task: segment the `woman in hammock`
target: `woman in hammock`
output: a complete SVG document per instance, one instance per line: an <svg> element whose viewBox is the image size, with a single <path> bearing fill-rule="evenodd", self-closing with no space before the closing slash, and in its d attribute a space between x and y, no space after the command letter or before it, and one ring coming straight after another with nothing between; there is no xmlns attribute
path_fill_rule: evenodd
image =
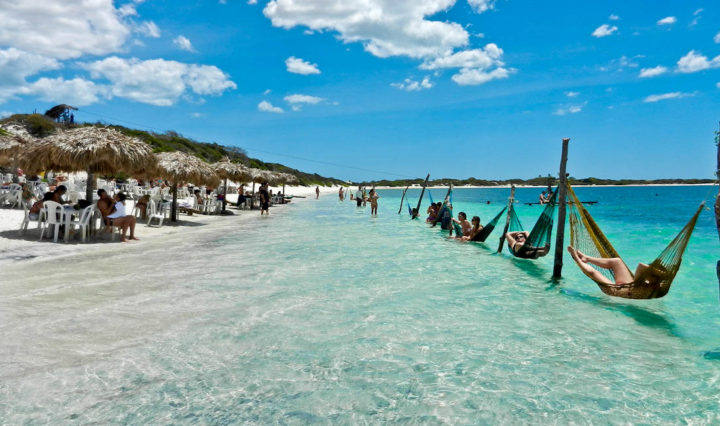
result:
<svg viewBox="0 0 720 426"><path fill-rule="evenodd" d="M519 254L521 250L524 246L530 234L528 231L516 231L514 232L510 232L505 235L506 240L509 246L514 253ZM523 257L540 257L546 255L549 251L549 245L542 247L528 247Z"/></svg>
<svg viewBox="0 0 720 426"><path fill-rule="evenodd" d="M471 221L472 227L469 234L470 235L464 236L461 238L463 242L471 241L482 231L483 227L480 223L480 219L478 216L474 216Z"/></svg>
<svg viewBox="0 0 720 426"><path fill-rule="evenodd" d="M633 282L634 278L625 264L620 258L598 258L588 256L571 246L568 246L568 251L580 268L594 280L609 285L621 285ZM601 268L611 270L615 279L614 283L595 269L590 266L590 264L597 266ZM640 262L636 268L635 276L639 276L649 265Z"/></svg>

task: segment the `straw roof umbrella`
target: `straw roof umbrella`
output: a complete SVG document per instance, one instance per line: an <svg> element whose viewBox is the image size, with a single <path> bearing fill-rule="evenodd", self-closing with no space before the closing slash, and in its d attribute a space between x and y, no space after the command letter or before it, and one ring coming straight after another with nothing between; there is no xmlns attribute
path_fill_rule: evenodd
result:
<svg viewBox="0 0 720 426"><path fill-rule="evenodd" d="M125 135L120 132L110 128L100 127L83 127L65 131L28 143L22 150L19 156L19 163L22 168L37 172L42 170L87 171L88 175L86 193L86 200L91 201L95 181L94 174L100 173L107 174L122 172L134 173L153 168L155 164L155 158L149 145L139 139Z"/></svg>
<svg viewBox="0 0 720 426"><path fill-rule="evenodd" d="M179 182L191 182L197 184L205 184L213 186L219 184L219 179L210 165L193 155L178 151L156 154L157 161L156 174L168 180L172 183L173 200L171 211L171 221L177 221L177 187Z"/></svg>
<svg viewBox="0 0 720 426"><path fill-rule="evenodd" d="M16 156L26 143L27 141L21 137L13 134L8 134L0 133L0 164L9 164L14 157Z"/></svg>
<svg viewBox="0 0 720 426"><path fill-rule="evenodd" d="M279 177L281 180L283 188L283 205L285 202L285 185L288 184L298 183L299 182L298 178L294 175L287 173L278 173Z"/></svg>
<svg viewBox="0 0 720 426"><path fill-rule="evenodd" d="M219 178L224 179L224 196L222 206L222 211L225 212L227 201L227 184L228 178L239 183L250 181L253 176L252 172L244 166L230 161L228 157L224 157L221 161L212 164L212 167Z"/></svg>

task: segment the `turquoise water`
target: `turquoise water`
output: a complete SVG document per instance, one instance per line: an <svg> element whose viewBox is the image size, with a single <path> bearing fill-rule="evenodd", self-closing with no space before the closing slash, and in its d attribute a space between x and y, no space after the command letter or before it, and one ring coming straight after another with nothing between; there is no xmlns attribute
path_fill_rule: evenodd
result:
<svg viewBox="0 0 720 426"><path fill-rule="evenodd" d="M702 215L680 272L668 296L660 300L638 301L609 298L567 259L562 282L551 283L552 257L533 262L493 253L500 232L492 234L489 245L463 244L444 239L439 231L397 215L399 191L380 191L380 217L330 195L274 210L272 218L228 219L217 226L199 227L119 251L106 245L89 254L2 267L0 294L0 423L216 423L452 423L717 423L720 419L720 307L715 267L720 251L711 211ZM577 188L580 199L600 201L589 209L629 264L652 260L692 214L708 187L654 187L650 188ZM455 191L455 208L488 220L501 208L509 190L460 189ZM519 205L517 211L526 226L530 227L542 208ZM535 202L538 189L518 189L517 199ZM441 199L445 191L433 190L434 199Z"/></svg>

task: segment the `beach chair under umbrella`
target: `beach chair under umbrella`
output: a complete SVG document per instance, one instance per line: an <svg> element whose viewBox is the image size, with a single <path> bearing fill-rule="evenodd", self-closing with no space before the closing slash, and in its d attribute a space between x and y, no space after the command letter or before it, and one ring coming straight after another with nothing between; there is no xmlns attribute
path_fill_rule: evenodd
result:
<svg viewBox="0 0 720 426"><path fill-rule="evenodd" d="M212 164L212 167L218 177L224 180L224 196L222 204L222 211L225 212L227 203L227 181L229 179L238 183L243 183L248 182L253 179L253 174L250 169L240 164L233 163L226 157L220 161Z"/></svg>
<svg viewBox="0 0 720 426"><path fill-rule="evenodd" d="M163 178L171 182L173 198L171 210L171 221L177 221L177 187L180 182L191 182L197 184L204 184L212 186L216 186L220 180L210 164L193 155L177 151L175 152L165 152L156 154L157 160L157 165L155 171L155 175Z"/></svg>

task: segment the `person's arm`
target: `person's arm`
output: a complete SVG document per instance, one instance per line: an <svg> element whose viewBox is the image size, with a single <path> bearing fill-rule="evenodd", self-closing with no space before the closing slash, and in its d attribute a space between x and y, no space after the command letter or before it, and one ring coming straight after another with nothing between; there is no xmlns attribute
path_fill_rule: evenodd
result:
<svg viewBox="0 0 720 426"><path fill-rule="evenodd" d="M510 232L512 233L507 233L505 236L507 242L510 248L514 250L514 246L516 243L516 241L514 237L516 234L516 232Z"/></svg>

